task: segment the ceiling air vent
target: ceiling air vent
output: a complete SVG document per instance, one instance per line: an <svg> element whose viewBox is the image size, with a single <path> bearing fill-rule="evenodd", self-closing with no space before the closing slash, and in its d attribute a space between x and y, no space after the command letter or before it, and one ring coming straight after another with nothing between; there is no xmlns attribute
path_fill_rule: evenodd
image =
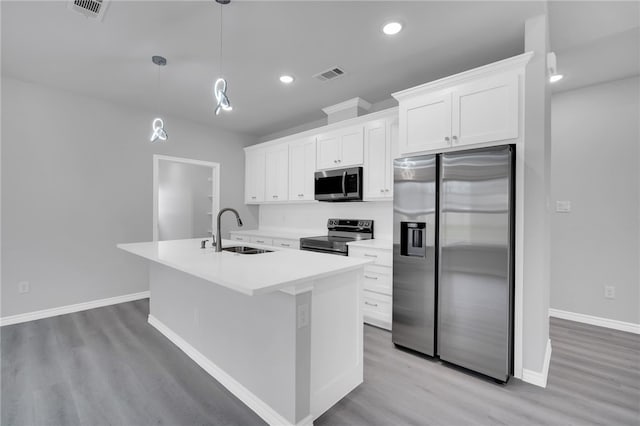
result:
<svg viewBox="0 0 640 426"><path fill-rule="evenodd" d="M334 79L339 77L345 74L345 71L338 67L333 67L329 69L319 73L313 76L315 78L321 81L326 81Z"/></svg>
<svg viewBox="0 0 640 426"><path fill-rule="evenodd" d="M81 14L86 17L102 21L105 11L107 7L108 0L69 0L68 4L68 8L77 13Z"/></svg>

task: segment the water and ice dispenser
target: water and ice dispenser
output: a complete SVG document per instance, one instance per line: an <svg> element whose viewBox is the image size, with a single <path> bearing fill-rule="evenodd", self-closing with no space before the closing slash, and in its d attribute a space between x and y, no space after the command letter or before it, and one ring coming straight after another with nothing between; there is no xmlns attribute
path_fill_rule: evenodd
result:
<svg viewBox="0 0 640 426"><path fill-rule="evenodd" d="M424 258L426 255L426 222L401 222L401 255L406 256L419 257Z"/></svg>

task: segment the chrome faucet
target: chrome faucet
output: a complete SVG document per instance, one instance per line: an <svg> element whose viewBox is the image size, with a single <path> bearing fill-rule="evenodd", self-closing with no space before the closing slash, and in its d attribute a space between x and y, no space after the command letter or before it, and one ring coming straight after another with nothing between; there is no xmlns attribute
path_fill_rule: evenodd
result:
<svg viewBox="0 0 640 426"><path fill-rule="evenodd" d="M219 211L217 218L217 229L216 252L220 252L222 250L222 246L221 241L222 241L221 234L221 215L226 211L230 211L234 213L236 217L238 226L242 228L243 224L238 213L235 209L231 208L224 208Z"/></svg>

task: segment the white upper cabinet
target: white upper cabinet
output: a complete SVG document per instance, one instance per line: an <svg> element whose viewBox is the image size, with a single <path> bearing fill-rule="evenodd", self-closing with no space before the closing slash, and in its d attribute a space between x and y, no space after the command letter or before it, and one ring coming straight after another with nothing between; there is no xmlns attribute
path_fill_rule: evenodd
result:
<svg viewBox="0 0 640 426"><path fill-rule="evenodd" d="M316 168L316 143L315 138L308 138L301 141L297 141L289 143L289 200L294 201L305 201L314 200L314 175Z"/></svg>
<svg viewBox="0 0 640 426"><path fill-rule="evenodd" d="M399 102L399 154L403 156L426 152L433 152L454 150L458 147L481 144L485 146L511 142L519 137L519 122L521 103L519 95L519 80L524 77L524 68L531 54L524 54L475 69L393 94Z"/></svg>
<svg viewBox="0 0 640 426"><path fill-rule="evenodd" d="M265 198L265 150L259 149L249 150L245 152L245 203L252 204L263 202Z"/></svg>
<svg viewBox="0 0 640 426"><path fill-rule="evenodd" d="M289 152L287 143L280 145L268 148L265 155L266 160L265 175L265 196L264 200L268 202L288 201L289 167Z"/></svg>
<svg viewBox="0 0 640 426"><path fill-rule="evenodd" d="M393 195L393 159L395 155L397 143L397 134L398 130L397 119L381 119L366 124L364 130L365 145L364 148L364 200L374 200L391 199Z"/></svg>
<svg viewBox="0 0 640 426"><path fill-rule="evenodd" d="M437 94L428 94L417 96L400 104L400 113L404 118L406 135L401 137L402 142L401 151L405 153L449 147L451 138L451 100L453 95L449 92Z"/></svg>
<svg viewBox="0 0 640 426"><path fill-rule="evenodd" d="M499 140L513 139L518 136L518 76L513 74L505 74L462 85L453 94L452 125L452 144L466 145Z"/></svg>
<svg viewBox="0 0 640 426"><path fill-rule="evenodd" d="M356 126L337 130L324 134L318 135L316 149L317 149L316 166L318 170L346 167L359 165L363 164L364 155L363 138L363 126Z"/></svg>

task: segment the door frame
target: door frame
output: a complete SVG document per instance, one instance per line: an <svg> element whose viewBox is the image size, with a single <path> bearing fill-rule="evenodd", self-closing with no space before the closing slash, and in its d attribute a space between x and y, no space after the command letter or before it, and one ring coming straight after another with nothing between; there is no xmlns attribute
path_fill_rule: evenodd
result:
<svg viewBox="0 0 640 426"><path fill-rule="evenodd" d="M211 230L215 230L215 220L220 208L220 163L185 158L154 154L153 159L153 241L158 241L158 224L159 202L158 198L159 174L159 169L160 161L168 161L199 166L210 167L212 170L210 178L212 182L211 207Z"/></svg>

